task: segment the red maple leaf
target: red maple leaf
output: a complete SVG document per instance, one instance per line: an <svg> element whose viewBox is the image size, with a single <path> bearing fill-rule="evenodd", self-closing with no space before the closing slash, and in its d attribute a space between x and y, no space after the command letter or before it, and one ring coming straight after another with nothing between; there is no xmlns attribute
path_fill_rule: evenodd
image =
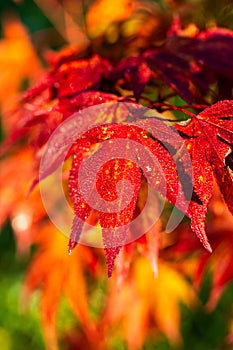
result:
<svg viewBox="0 0 233 350"><path fill-rule="evenodd" d="M141 56L131 56L133 57L128 57L120 61L117 67L112 70L109 75L109 78L115 82L120 79L121 79L126 86L128 85L129 89L133 91L136 100L139 100L144 89L147 84L150 80L151 72L143 57Z"/></svg>
<svg viewBox="0 0 233 350"><path fill-rule="evenodd" d="M108 124L97 126L89 130L80 137L73 148L74 157L69 181L70 195L74 205L75 216L70 239L69 249L73 249L79 241L84 222L89 218L93 208L99 212L99 222L102 228L103 241L106 251L109 277L111 274L114 260L122 245L125 244L129 229L129 223L133 220L139 190L141 186L141 177L144 176L152 187L168 199L171 203L176 204L179 196L178 206L183 209L186 201L185 196L179 182L175 161L167 148L154 137L159 125L162 136L168 141L168 137L172 138L172 132L169 128L161 129L161 121L144 119L141 123L119 124ZM131 192L127 182L122 187L117 190L118 183L123 180L128 180L134 188ZM81 171L82 161L91 153L86 166ZM147 129L152 132L153 138L147 134ZM101 165L96 177L96 166ZM98 149L93 149L95 145L99 145ZM113 203L118 199L118 204ZM105 140L109 141L102 144ZM117 153L119 157L115 158ZM83 170L83 175L80 175Z"/></svg>
<svg viewBox="0 0 233 350"><path fill-rule="evenodd" d="M205 232L205 219L209 202L212 195L213 179L214 174L221 192L230 211L233 213L233 200L232 202L233 180L232 170L228 165L232 165L228 157L231 152L233 141L233 101L229 100L225 100L205 109L204 111L197 115L193 115L186 125L176 124L176 129L183 135L186 146L192 160L193 176L193 184L195 196L192 198L187 215L191 217L191 226L193 230L197 235L207 250L211 251Z"/></svg>
<svg viewBox="0 0 233 350"><path fill-rule="evenodd" d="M233 35L231 30L219 28L198 32L194 38L186 37L178 35L171 29L164 45L160 48L153 49L145 51L143 55L152 72L164 83L177 93L183 99L189 103L200 102L206 102L204 98L206 93L213 94L210 88L211 84L217 81L218 85L218 99L229 98L232 94L233 79L232 72L232 60L227 59L233 55L232 49L233 45Z"/></svg>
<svg viewBox="0 0 233 350"><path fill-rule="evenodd" d="M232 101L222 101L213 106L208 108L196 116L191 114L192 118L184 125L176 123L176 133L174 128L168 127L160 120L156 118L146 118L144 108L135 108L136 118L143 119L136 122L118 124L113 123L98 125L89 129L77 139L69 154L74 156L69 182L71 199L74 205L75 217L70 238L69 249L73 249L79 241L84 222L88 219L93 209L97 211L107 258L109 277L112 272L114 260L120 249L127 242L126 238L129 233L128 225L134 218L139 190L141 186L141 176L145 177L150 185L167 199L171 203L176 206L191 218L191 226L207 250L211 251L205 231L205 218L212 191L212 178L214 174L224 197L232 213L232 179L231 168L232 122ZM50 163L45 161L46 166L42 178L53 172L61 161L59 148L55 149ZM125 180L131 183L133 190L132 193L126 183L117 190L118 182ZM81 182L79 177L83 160L87 161ZM126 118L129 113L124 104L124 112L120 111L119 116ZM112 206L117 199L125 206L117 205L112 212ZM185 142L179 145L177 130ZM101 165L95 178L95 165ZM188 165L192 167L193 180L189 173ZM153 156L157 159L157 167L153 166ZM190 197L187 196L190 185L193 190ZM186 160L188 152L191 159L191 165ZM109 119L112 120L117 113L117 109ZM115 155L121 149L120 157ZM89 121L87 113L85 123ZM71 129L67 130L70 138ZM107 112L104 119L108 120ZM60 140L62 146L65 140ZM181 152L184 145L185 152ZM117 145L116 140L121 140ZM80 187L83 181L84 187ZM149 151L148 155L145 150Z"/></svg>

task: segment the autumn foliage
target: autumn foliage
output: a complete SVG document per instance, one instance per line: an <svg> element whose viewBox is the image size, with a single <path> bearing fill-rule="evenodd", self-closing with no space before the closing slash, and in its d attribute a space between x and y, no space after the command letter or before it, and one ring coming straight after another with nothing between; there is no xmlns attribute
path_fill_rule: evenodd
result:
<svg viewBox="0 0 233 350"><path fill-rule="evenodd" d="M164 7L152 1L90 1L87 7L74 0L57 4L57 14L67 19L64 28L51 16L52 21L69 45L62 45L59 51L43 50L45 68L34 50L24 27L18 19L4 22L3 38L0 44L1 60L4 64L1 75L0 99L2 114L3 137L1 151L1 225L9 218L16 238L18 255L23 256L35 245L36 251L29 262L20 298L24 306L29 308L29 301L35 290L40 290L39 305L46 349L117 349L119 338L123 349L151 349L163 335L166 340L166 349L197 349L198 344L186 342L201 313L210 321L219 310L227 314L227 308L221 302L232 281L233 221L233 99L233 31L229 28L208 23L197 26L190 17L196 8L187 2L163 1ZM61 179L64 195L73 211L73 221L66 237L51 223L40 197L40 182L48 180L62 166ZM211 349L229 348L233 345L231 312L229 309L223 334L215 343L201 341ZM59 308L64 297L76 320L67 332L57 331ZM41 0L37 2L48 17L50 3ZM207 277L211 279L211 286L206 299L203 295ZM150 195L153 206L140 218ZM20 90L24 79L28 79L29 88ZM80 37L80 42L71 35L71 27ZM85 241L83 237L88 237L90 247L79 244ZM190 325L185 328L184 319L189 314ZM13 75L5 76L3 71L11 69ZM101 165L96 174L92 171L97 163ZM77 136L75 129L78 125L83 132ZM18 53L22 45L25 55ZM50 198L49 205L56 206ZM5 89L10 90L6 97Z"/></svg>

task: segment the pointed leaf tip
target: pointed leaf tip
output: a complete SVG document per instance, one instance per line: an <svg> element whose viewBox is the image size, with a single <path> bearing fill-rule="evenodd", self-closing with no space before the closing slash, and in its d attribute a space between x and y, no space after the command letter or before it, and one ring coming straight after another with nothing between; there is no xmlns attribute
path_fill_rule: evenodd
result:
<svg viewBox="0 0 233 350"><path fill-rule="evenodd" d="M210 253L214 252L213 251L210 244L208 243L210 242L206 242L204 243L203 244L204 248Z"/></svg>
<svg viewBox="0 0 233 350"><path fill-rule="evenodd" d="M199 232L194 230L194 231L202 244L205 249L210 253L212 253L212 249L210 243L209 244L208 239L204 230L200 232L199 230Z"/></svg>
<svg viewBox="0 0 233 350"><path fill-rule="evenodd" d="M105 248L106 257L107 269L108 270L107 273L109 279L112 275L114 264L115 259L119 252L121 248L122 247L116 247L112 248Z"/></svg>
<svg viewBox="0 0 233 350"><path fill-rule="evenodd" d="M39 183L39 179L38 177L34 179L29 188L26 194L26 198L27 198L29 197L31 193L34 189Z"/></svg>
<svg viewBox="0 0 233 350"><path fill-rule="evenodd" d="M68 245L68 254L71 255L72 250L76 247L77 243L78 242L71 240L73 239L70 239Z"/></svg>

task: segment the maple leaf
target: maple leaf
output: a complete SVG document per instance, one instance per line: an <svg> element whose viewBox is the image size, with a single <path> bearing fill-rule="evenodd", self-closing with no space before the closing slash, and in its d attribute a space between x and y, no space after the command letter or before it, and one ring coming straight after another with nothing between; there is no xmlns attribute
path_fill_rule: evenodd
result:
<svg viewBox="0 0 233 350"><path fill-rule="evenodd" d="M3 147L2 154L17 140L26 136L29 137L29 142L37 149L42 147L52 133L61 122L75 112L84 108L106 102L119 100L116 95L99 91L102 81L111 68L111 64L106 60L102 58L98 55L94 55L90 58L84 59L77 58L72 52L56 64L48 73L44 75L40 82L23 94L21 104L13 115L14 127L11 131Z"/></svg>
<svg viewBox="0 0 233 350"><path fill-rule="evenodd" d="M226 207L220 191L215 182L213 194L209 207L210 219L207 223L207 230L210 241L214 249L211 255L199 253L197 259L198 259L196 271L193 275L195 285L200 288L206 271L211 271L212 279L212 286L207 305L208 309L213 309L216 305L224 290L227 285L233 279L232 268L233 261L232 257L233 241L233 233L232 229L233 221L233 217ZM189 250L195 249L198 250L198 247L192 246L190 244Z"/></svg>
<svg viewBox="0 0 233 350"><path fill-rule="evenodd" d="M160 245L160 241L161 223L159 219L144 235L135 241L131 243L124 245L119 252L115 262L116 266L116 274L117 282L116 280L117 290L120 290L125 281L127 281L127 278L130 274L131 269L136 250L142 255L146 257L150 263L153 272L155 277L159 276L158 275L158 261ZM153 216L155 212L150 212L151 216ZM148 224L145 224L146 229Z"/></svg>
<svg viewBox="0 0 233 350"><path fill-rule="evenodd" d="M18 98L16 97L22 87L22 83L27 79L33 84L37 78L38 79L42 71L41 65L29 37L26 29L15 14L13 17L7 17L2 18L2 31L3 37L0 41L0 64L1 68L0 77L0 103L3 116L3 128L8 132L12 130L15 124L16 120L9 112L11 110L16 106ZM18 54L23 52L23 54Z"/></svg>
<svg viewBox="0 0 233 350"><path fill-rule="evenodd" d="M95 325L90 315L88 305L87 289L84 272L88 268L93 274L98 273L98 267L96 258L87 247L81 247L69 257L66 250L66 237L60 234L51 224L46 224L40 231L35 238L35 242L39 248L31 263L27 272L22 295L22 302L27 305L33 291L37 289L41 289L40 303L40 307L46 343L48 349L58 349L56 333L56 319L58 307L62 296L65 295L70 306L82 325L85 334L89 344L95 344L98 340L98 333Z"/></svg>
<svg viewBox="0 0 233 350"><path fill-rule="evenodd" d="M233 35L232 31L224 28L213 28L205 31L201 31L193 38L188 38L176 36L172 36L168 43L169 47L175 50L186 57L193 58L198 61L200 60L203 61L206 66L218 74L220 74L228 78L233 78L232 72L233 66L232 61L228 59L232 54ZM216 56L216 50L219 53Z"/></svg>
<svg viewBox="0 0 233 350"><path fill-rule="evenodd" d="M179 175L191 184L191 177L184 170L186 164L183 158L182 145L178 139L178 135L174 128L170 128L158 119L144 118L147 109L138 105L121 103L108 106L105 114L102 105L96 106L94 120L92 110L81 112L75 117L72 123L68 119L61 127L61 131L57 131L47 145L49 152L45 152L40 170L40 180L51 174L63 161L65 157L74 156L69 182L70 196L74 205L75 215L68 249L72 250L78 242L85 222L91 214L93 208L99 207L99 221L103 231L103 238L106 252L108 267L108 274L111 276L114 260L121 246L126 243L127 232L130 227L126 226L132 221L137 204L138 193L141 185L141 171L151 186L184 212L188 202L188 193L179 181ZM77 139L76 126L80 124L85 131L94 121L108 121L129 119L131 112L133 120L143 116L143 120L126 124L119 124L109 123L90 128L83 134ZM82 180L80 181L79 173L83 160L88 160L88 155L94 156L92 160L87 163ZM130 181L134 190L130 194L130 188L126 185L116 192L118 184L121 180ZM107 156L107 168L101 167L98 174L95 180L95 166L101 161L100 165L104 164ZM119 203L125 204L125 209L116 206L114 211L111 210L118 195ZM116 158L116 154L125 159L129 159L128 162L123 162L119 159L115 162L109 160ZM177 152L182 160L176 164L172 155ZM104 203L99 200L94 190L97 183L97 190ZM66 156L65 155L73 141L76 141ZM130 232L133 239L137 238L137 233ZM126 202L130 197L132 193L132 201ZM79 185L83 182L82 191ZM156 265L154 260L154 270L156 270ZM132 229L137 232L138 227ZM148 230L143 228L143 233ZM159 135L159 141L155 138ZM95 149L96 145L100 148ZM119 138L120 142L116 143Z"/></svg>
<svg viewBox="0 0 233 350"><path fill-rule="evenodd" d="M54 64L52 68L42 79L37 85L26 92L23 97L24 101L28 102L39 94L45 90L49 89L49 99L71 97L88 90L96 90L100 87L101 80L108 73L111 68L111 65L108 61L96 54L88 58L83 59L76 57L78 52L71 51L70 55L67 56Z"/></svg>
<svg viewBox="0 0 233 350"><path fill-rule="evenodd" d="M151 74L151 72L144 59L142 56L136 56L132 57L128 57L120 61L117 67L112 70L109 75L109 78L115 81L123 78L124 83L128 83L130 90L132 90L134 94L136 101L138 101L146 85L149 81Z"/></svg>
<svg viewBox="0 0 233 350"><path fill-rule="evenodd" d="M194 97L197 93L195 91L196 87L192 84L191 79L192 69L190 63L186 60L171 52L166 49L156 49L149 51L145 52L144 56L147 63L151 69L156 75L161 80L167 85L177 92L184 100L188 102L192 102Z"/></svg>
<svg viewBox="0 0 233 350"><path fill-rule="evenodd" d="M128 225L133 216L133 212L135 208L137 197L141 182L141 174L137 165L130 160L127 160L127 151L123 151L126 155L126 159L115 159L108 162L101 168L96 182L91 180L91 172L95 176L93 172L93 162L96 163L97 159L101 159L101 150L96 152L96 156L89 165L90 169L85 169L85 173L89 174L88 179L84 186L87 190L86 196L89 200L84 200L84 195L81 190L79 185L80 181L79 176L80 166L83 156L79 154L75 156L70 174L70 192L74 205L75 215L84 222L89 215L92 209L89 204L90 198L94 196L94 189L97 185L97 190L106 203L109 203L109 205L98 203L98 199L95 195L95 200L99 206L99 218L102 229L103 240L106 252L106 256L108 265L108 275L112 275L113 262L121 247L124 243L127 233L127 229L124 225ZM130 128L114 125L101 126L83 135L81 141L90 146L98 140L98 142L103 142L106 138L123 137L129 134ZM70 247L77 243L82 229L83 223L76 218L72 229ZM134 189L132 199L126 206L125 203L129 194L129 190L125 184L120 191L116 191L118 182L123 180L126 181L131 181ZM115 212L111 212L108 207L112 201L118 199L118 204L116 205ZM106 158L106 148L102 153L102 157Z"/></svg>
<svg viewBox="0 0 233 350"><path fill-rule="evenodd" d="M131 0L130 1L126 0L121 0L117 3L111 0L97 0L89 9L87 15L87 28L89 33L92 37L96 37L104 34L112 23L122 21L128 18L132 14L135 7L135 2Z"/></svg>
<svg viewBox="0 0 233 350"><path fill-rule="evenodd" d="M190 62L191 67L190 81L204 92L208 92L212 94L209 85L215 81L218 83L218 100L232 98L233 74L232 75L233 68L232 61L228 59L233 53L232 49L233 45L233 32L224 28L213 28L207 30L198 32L193 38L189 38L178 35L173 35L167 39L166 45L168 50L186 61Z"/></svg>
<svg viewBox="0 0 233 350"><path fill-rule="evenodd" d="M208 310L215 308L224 290L232 279L232 254L233 234L232 229L233 221L233 217L226 207L220 191L215 180L214 183L213 194L209 206L209 219L207 222L206 229L213 251L211 255L201 250L199 244L190 233L189 228L184 224L179 229L179 233L171 246L163 256L167 260L172 260L176 261L179 257L179 270L191 280L192 280L196 289L200 289L206 274L206 272L211 272L211 281L212 285L209 297L206 303Z"/></svg>
<svg viewBox="0 0 233 350"><path fill-rule="evenodd" d="M94 90L98 89L102 77L106 75L111 66L109 62L97 55L93 55L93 57L89 59L85 59L73 60L69 62L64 62L57 68L51 73L52 93L59 98L66 97L71 97L80 92L87 90Z"/></svg>
<svg viewBox="0 0 233 350"><path fill-rule="evenodd" d="M1 160L0 185L0 203L1 207L0 218L0 226L2 228L7 219L10 219L16 237L17 249L17 253L21 255L28 253L29 248L32 243L36 230L37 225L46 215L41 199L39 188L36 189L32 194L30 201L26 196L31 180L36 174L36 169L34 169L34 155L32 151L23 147L21 150L11 154L12 155ZM16 170L17 172L17 176L15 176ZM35 203L32 206L31 203Z"/></svg>
<svg viewBox="0 0 233 350"><path fill-rule="evenodd" d="M144 51L143 57L155 76L178 94L183 99L189 103L193 103L195 101L203 103L205 100L204 96L207 92L213 94L210 89L210 85L217 81L219 86L218 99L230 98L233 81L232 70L232 62L227 58L232 56L233 36L232 31L221 28L212 29L198 32L192 37L185 36L177 30L173 30L174 25L172 24L163 47ZM219 50L219 54L216 56L216 50Z"/></svg>
<svg viewBox="0 0 233 350"><path fill-rule="evenodd" d="M62 121L66 119L78 111L91 106L109 102L116 102L120 99L116 95L97 91L88 91L80 93L73 97L51 100L51 102L48 98L47 92L37 96L37 92L39 95L40 86L33 88L27 92L27 96L25 102L20 109L16 113L14 119L16 119L15 126L3 145L1 153L2 153L18 140L26 136L28 141L35 150L39 150L48 140L55 129L60 125ZM47 85L42 83L41 89L47 89Z"/></svg>
<svg viewBox="0 0 233 350"><path fill-rule="evenodd" d="M127 236L128 225L132 220L141 183L141 174L138 167L140 167L144 173L144 177L148 177L148 182L155 189L168 198L168 200L175 204L179 195L180 206L183 208L182 201L186 202L182 190L178 192L179 186L179 182L175 163L171 155L166 148L155 139L150 138L143 127L150 128L154 136L156 133L156 124L161 124L157 121L145 120L140 124L107 124L98 126L89 130L78 139L74 148L74 156L69 183L71 200L74 204L75 217L72 229L69 248L73 249L78 242L82 231L84 221L88 218L94 206L99 212L99 216L100 224L103 230L103 239L107 257L108 269L109 276L111 275L114 260L120 248L124 243ZM89 162L83 171L82 178L80 175L80 169L83 160L90 151L92 146L96 144L100 144L107 140L109 141L101 147L91 157ZM130 181L134 191L130 195L130 188L124 185L120 192L116 192L118 182L124 180ZM106 166L101 167L95 180L96 164L104 164L107 159L115 158L117 153L125 159L124 161L119 159L108 161ZM95 186L97 186L97 190L105 202L103 204L96 194ZM118 198L120 207L112 207L113 202ZM156 166L154 163L153 156L156 157ZM120 208L123 202L124 209ZM119 138L120 142L116 143ZM131 201L127 202L130 197ZM122 140L126 140L124 144ZM147 154L151 152L151 156Z"/></svg>
<svg viewBox="0 0 233 350"><path fill-rule="evenodd" d="M190 155L192 161L193 175L193 185L196 196L192 198L187 215L191 216L191 227L203 244L206 249L211 251L205 232L205 219L209 202L212 195L213 179L214 174L221 192L231 213L233 213L232 191L233 187L233 183L232 170L224 163L227 155L231 149L233 130L232 114L233 106L233 101L224 100L212 106L207 108L196 116L194 115L186 124L188 125L175 124L176 129L183 134L185 143Z"/></svg>
<svg viewBox="0 0 233 350"><path fill-rule="evenodd" d="M181 339L179 331L180 315L179 302L182 301L189 305L195 305L197 302L197 298L192 287L172 265L159 259L159 273L157 278L155 279L149 262L144 257L137 257L134 262L130 276L125 280L120 289L116 289L116 281L112 277L110 291L106 307L101 324L108 324L112 332L114 332L114 325L120 323L124 338L127 342L129 349L141 349L148 333L148 325L153 332L157 329L165 334L173 344L179 344ZM134 307L128 307L133 299Z"/></svg>

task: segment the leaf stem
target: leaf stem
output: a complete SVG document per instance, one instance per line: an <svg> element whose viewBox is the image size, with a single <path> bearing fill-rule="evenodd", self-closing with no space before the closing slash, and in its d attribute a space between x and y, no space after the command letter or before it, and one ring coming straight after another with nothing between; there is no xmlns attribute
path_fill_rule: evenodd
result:
<svg viewBox="0 0 233 350"><path fill-rule="evenodd" d="M157 102L159 103L155 103L151 106L156 108L161 107L167 107L167 110L176 110L182 112L187 115L191 117L192 118L194 118L196 115L193 113L189 111L185 110L185 109L178 106L171 105L166 103L161 103ZM194 108L190 106L191 107L186 107L189 108Z"/></svg>

